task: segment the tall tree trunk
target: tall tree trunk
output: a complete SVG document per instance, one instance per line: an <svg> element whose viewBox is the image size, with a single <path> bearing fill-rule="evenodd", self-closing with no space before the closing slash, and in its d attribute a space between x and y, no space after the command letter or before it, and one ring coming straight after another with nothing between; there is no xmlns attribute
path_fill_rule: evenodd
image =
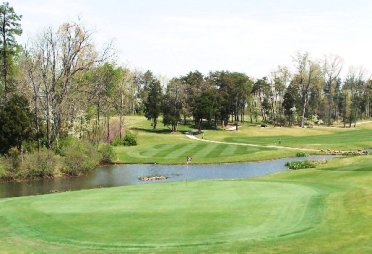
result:
<svg viewBox="0 0 372 254"><path fill-rule="evenodd" d="M47 92L46 97L46 110L47 108L46 117L46 130L47 144L47 148L50 148L51 144L50 130L51 126L50 115L50 108L49 95Z"/></svg>
<svg viewBox="0 0 372 254"><path fill-rule="evenodd" d="M40 129L40 125L38 116L37 111L38 113L38 106L37 97L35 94L34 102L35 106L34 104L35 112L35 123L37 132L37 136L38 152L39 154L41 147L41 143L40 134L41 136Z"/></svg>
<svg viewBox="0 0 372 254"><path fill-rule="evenodd" d="M305 117L306 109L307 100L308 99L304 98L303 107L302 107L301 122L301 127L304 128L305 121Z"/></svg>
<svg viewBox="0 0 372 254"><path fill-rule="evenodd" d="M3 31L3 56L2 54L3 60L3 74L4 92L4 97L8 96L7 95L8 90L7 77L8 72L7 69L7 51L6 53L7 49L6 36L6 29L5 25L7 22L6 23L5 16L6 16L4 13L3 17L4 16L2 31Z"/></svg>
<svg viewBox="0 0 372 254"><path fill-rule="evenodd" d="M153 118L153 129L155 130L157 126L157 118Z"/></svg>

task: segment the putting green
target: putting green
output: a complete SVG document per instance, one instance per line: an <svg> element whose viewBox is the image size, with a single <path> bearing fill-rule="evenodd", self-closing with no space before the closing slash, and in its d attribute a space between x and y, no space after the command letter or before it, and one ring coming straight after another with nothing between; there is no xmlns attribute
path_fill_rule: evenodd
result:
<svg viewBox="0 0 372 254"><path fill-rule="evenodd" d="M172 247L180 247L221 244L230 242L264 240L280 238L307 231L316 226L320 222L323 205L322 196L317 190L300 184L270 181L208 181L147 185L102 189L2 200L0 208L0 217L8 230L18 238L49 243L102 249Z"/></svg>

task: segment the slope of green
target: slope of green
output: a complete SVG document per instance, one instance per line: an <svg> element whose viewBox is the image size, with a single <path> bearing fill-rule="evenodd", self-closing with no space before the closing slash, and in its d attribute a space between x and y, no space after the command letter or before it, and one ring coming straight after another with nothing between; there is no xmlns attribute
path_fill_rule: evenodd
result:
<svg viewBox="0 0 372 254"><path fill-rule="evenodd" d="M372 147L372 124L366 124L356 128L345 128L317 127L316 128L304 129L297 127L289 128L271 127L265 128L244 126L237 132L215 131L207 131L205 138L212 140L239 143L243 143L263 145L278 145L290 147L321 149L333 149L348 150L368 148Z"/></svg>
<svg viewBox="0 0 372 254"><path fill-rule="evenodd" d="M372 252L372 187L371 156L336 159L318 168L285 172L255 179L228 181L203 181L156 184L91 190L0 200L0 252L18 253L22 252L47 253L95 253L99 252L168 253L300 253L368 253Z"/></svg>

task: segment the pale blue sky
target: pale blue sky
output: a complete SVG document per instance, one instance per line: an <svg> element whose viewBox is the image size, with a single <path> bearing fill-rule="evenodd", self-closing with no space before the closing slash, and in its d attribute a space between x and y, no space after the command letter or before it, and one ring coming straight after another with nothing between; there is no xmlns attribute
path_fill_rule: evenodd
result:
<svg viewBox="0 0 372 254"><path fill-rule="evenodd" d="M372 1L364 0L347 1L317 0L308 1L282 0L275 1L231 0L227 1L211 0L152 0L124 0L120 1L108 0L103 1L87 0L13 0L9 3L14 6L17 13L24 15L22 24L24 31L22 38L23 43L47 26L56 26L67 20L76 20L77 15L81 17L85 25L95 30L98 43L114 39L119 53L118 62L142 70L151 69L156 73L170 77L183 74L197 69L205 73L211 70L227 70L244 72L254 77L266 76L278 65L292 65L292 56L298 51L308 51L315 57L321 57L325 54L336 54L344 58L344 69L347 70L351 65L358 66L362 65L368 70L372 70Z"/></svg>

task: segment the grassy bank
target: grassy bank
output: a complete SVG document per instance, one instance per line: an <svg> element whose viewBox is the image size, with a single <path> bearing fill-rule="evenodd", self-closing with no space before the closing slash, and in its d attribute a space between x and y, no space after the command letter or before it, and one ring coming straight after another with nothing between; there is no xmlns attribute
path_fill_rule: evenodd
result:
<svg viewBox="0 0 372 254"><path fill-rule="evenodd" d="M0 200L0 252L73 253L120 252L147 253L196 253L200 252L217 253L298 253L299 249L303 253L371 253L372 221L372 189L371 185L372 177L371 156L337 159L315 169L308 169L297 171L289 171L264 177L247 180L223 181L204 181L143 185L62 193L49 195L7 199Z"/></svg>

